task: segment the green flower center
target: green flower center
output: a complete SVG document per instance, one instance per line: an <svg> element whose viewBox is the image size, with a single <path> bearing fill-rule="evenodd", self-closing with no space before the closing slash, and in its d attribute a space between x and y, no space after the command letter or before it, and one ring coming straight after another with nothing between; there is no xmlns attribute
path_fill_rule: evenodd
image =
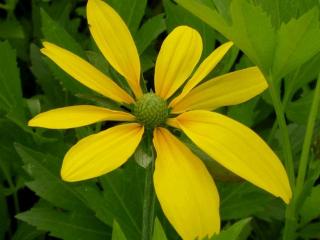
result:
<svg viewBox="0 0 320 240"><path fill-rule="evenodd" d="M168 109L166 101L153 93L146 93L148 94L144 94L141 98L140 97L134 106L133 112L136 117L138 121L146 127L152 129L164 123L165 123L166 120L169 114L169 109Z"/></svg>

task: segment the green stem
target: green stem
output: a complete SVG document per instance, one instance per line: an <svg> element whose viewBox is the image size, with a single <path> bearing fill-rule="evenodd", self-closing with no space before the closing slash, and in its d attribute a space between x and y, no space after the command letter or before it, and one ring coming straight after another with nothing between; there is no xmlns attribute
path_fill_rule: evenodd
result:
<svg viewBox="0 0 320 240"><path fill-rule="evenodd" d="M286 211L286 219L283 237L284 240L290 240L295 238L295 230L297 225L296 214L296 208L297 202L303 190L304 182L306 174L309 156L313 133L318 112L320 103L320 74L319 74L314 95L313 100L309 114L303 146L299 164L298 175L295 189L294 193L294 197Z"/></svg>
<svg viewBox="0 0 320 240"><path fill-rule="evenodd" d="M313 100L309 114L305 136L300 160L299 165L296 188L296 193L298 197L302 191L302 190L304 183L306 173L310 150L311 145L313 136L313 133L318 113L319 109L320 101L320 73L317 80L317 81L315 90Z"/></svg>
<svg viewBox="0 0 320 240"><path fill-rule="evenodd" d="M280 98L280 97L274 86L273 78L270 74L268 78L270 84L269 85L269 89L273 103L275 111L277 117L277 121L279 125L279 128L281 132L282 141L282 145L284 152L284 157L285 165L288 175L291 186L294 187L294 169L292 151L291 146L288 129L287 127L285 118L282 104Z"/></svg>
<svg viewBox="0 0 320 240"><path fill-rule="evenodd" d="M155 195L153 183L153 177L154 167L155 161L153 156L152 160L149 165L146 169L145 184L144 192L143 211L142 233L142 240L148 240L152 239L154 222L155 214ZM149 146L152 148L151 139L151 133L146 133ZM154 156L154 154L151 155ZM153 148L152 151L153 153Z"/></svg>

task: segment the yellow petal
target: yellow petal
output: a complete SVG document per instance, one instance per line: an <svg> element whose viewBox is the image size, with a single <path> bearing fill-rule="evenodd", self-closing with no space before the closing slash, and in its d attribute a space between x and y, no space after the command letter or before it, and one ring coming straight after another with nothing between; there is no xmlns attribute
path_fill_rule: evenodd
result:
<svg viewBox="0 0 320 240"><path fill-rule="evenodd" d="M200 34L195 30L186 26L179 26L172 31L163 42L158 56L156 61L155 72L155 90L156 94L165 99L169 98L185 81L190 75L201 57L202 49L202 40Z"/></svg>
<svg viewBox="0 0 320 240"><path fill-rule="evenodd" d="M195 109L212 110L222 106L235 105L246 101L263 92L268 86L268 85L263 75L257 67L251 67L245 69L233 72L217 77L202 84L192 90L180 101L173 107L172 112L177 113Z"/></svg>
<svg viewBox="0 0 320 240"><path fill-rule="evenodd" d="M170 103L170 107L174 106L185 96L198 84L209 74L222 59L224 56L233 45L233 42L228 42L223 44L213 51L201 64L197 69L189 81L187 82L179 96L178 96Z"/></svg>
<svg viewBox="0 0 320 240"><path fill-rule="evenodd" d="M81 140L68 151L64 158L61 173L62 179L66 181L72 182L84 180L100 176L109 172L119 167L128 160L129 157L133 154L141 139L144 131L144 129L141 125L134 123L126 124L116 126L103 131L97 134L94 134Z"/></svg>
<svg viewBox="0 0 320 240"><path fill-rule="evenodd" d="M154 183L156 194L164 213L170 222L183 239L187 240L202 239L207 236L211 237L214 233L218 233L220 229L219 204L219 196L213 180L202 161L196 156L181 142L167 130L163 128L158 128L154 130L154 137L153 141L157 154L154 176Z"/></svg>
<svg viewBox="0 0 320 240"><path fill-rule="evenodd" d="M110 110L105 108L95 106L85 105L81 105L77 106L72 106L55 109L45 112L41 113L37 115L28 122L28 125L34 127L41 127L53 129L65 129L79 127L102 121L132 121L136 118L134 116L126 112Z"/></svg>
<svg viewBox="0 0 320 240"><path fill-rule="evenodd" d="M87 87L107 97L116 101L130 104L134 101L131 96L122 89L114 82L108 77L101 72L86 61L76 55L65 49L58 47L58 46L48 42L43 42L44 48L41 49L41 52L48 57L67 73Z"/></svg>
<svg viewBox="0 0 320 240"><path fill-rule="evenodd" d="M223 166L243 178L274 195L282 198L284 202L288 203L292 195L287 175L285 170L280 160L270 148L257 134L247 127L227 117L220 114L202 110L197 110L183 113L177 117L177 123L187 136L201 149Z"/></svg>
<svg viewBox="0 0 320 240"><path fill-rule="evenodd" d="M121 75L125 77L137 98L142 95L142 91L140 87L140 64L138 52L133 39L126 25L116 11L111 8L108 4L100 0L89 0L87 6L87 17L91 33L97 45L105 57L115 70L117 70Z"/></svg>

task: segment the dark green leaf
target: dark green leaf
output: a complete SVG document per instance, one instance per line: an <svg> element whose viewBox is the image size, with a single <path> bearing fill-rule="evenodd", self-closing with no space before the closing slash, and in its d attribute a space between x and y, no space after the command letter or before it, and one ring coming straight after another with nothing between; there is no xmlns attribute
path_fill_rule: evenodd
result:
<svg viewBox="0 0 320 240"><path fill-rule="evenodd" d="M50 208L42 207L35 207L30 210L26 212L21 213L16 216L17 218L30 224L37 227L40 230L49 231L51 235L63 239L67 240L82 239L95 240L107 239L110 235L105 226L95 218L90 215L84 215L80 213L76 212L66 212L55 210Z"/></svg>
<svg viewBox="0 0 320 240"><path fill-rule="evenodd" d="M24 102L22 97L21 82L20 84L19 70L17 67L16 58L16 54L7 41L3 42L0 42L0 86L1 84L0 93L0 109L4 110L8 115L9 113L10 118L21 125L24 125L25 120L24 107Z"/></svg>
<svg viewBox="0 0 320 240"><path fill-rule="evenodd" d="M146 49L160 34L166 30L166 26L164 17L163 13L159 15L155 16L147 20L138 31L135 38L136 38L136 43L138 50L139 54L141 55Z"/></svg>
<svg viewBox="0 0 320 240"><path fill-rule="evenodd" d="M42 235L44 235L44 232L42 231L37 230L36 228L28 224L23 222L19 222L18 228L12 238L12 240L33 240L37 239Z"/></svg>
<svg viewBox="0 0 320 240"><path fill-rule="evenodd" d="M218 235L212 237L211 240L245 240L249 236L252 229L250 225L251 218L247 218L237 222L231 226L226 229L225 229Z"/></svg>
<svg viewBox="0 0 320 240"><path fill-rule="evenodd" d="M198 19L181 7L173 3L169 0L166 0L163 2L167 18L167 23L168 31L172 31L173 29L174 28L180 25L187 25L194 28L199 31L202 37L203 41L203 57L209 55L213 50L215 46L216 34L209 26Z"/></svg>
<svg viewBox="0 0 320 240"><path fill-rule="evenodd" d="M76 42L64 28L57 23L43 10L41 10L42 30L45 40L46 41L53 43L72 52L80 57L85 58L86 56L80 45ZM77 81L73 79L66 73L50 60L47 60L48 64L54 75L56 79L62 83L64 87L73 93L89 93L92 91L85 87Z"/></svg>
<svg viewBox="0 0 320 240"><path fill-rule="evenodd" d="M78 192L73 189L71 185L62 181L59 173L60 169L59 160L47 154L43 154L39 152L34 151L21 145L16 145L16 149L24 163L24 168L27 172L34 179L26 184L31 189L36 192L36 194L42 197L56 206L62 208L76 211L80 209L86 209L82 199Z"/></svg>
<svg viewBox="0 0 320 240"><path fill-rule="evenodd" d="M143 172L143 168L139 167L135 162L131 162L126 164L124 168L113 171L100 178L104 191L104 195L105 201L113 215L128 239L133 240L140 240L141 238L142 209L144 170Z"/></svg>
<svg viewBox="0 0 320 240"><path fill-rule="evenodd" d="M229 183L219 184L218 187L221 199L220 207L221 217L223 220L236 219L252 216L252 215L261 211L267 208L272 199L271 195L246 182L247 183Z"/></svg>
<svg viewBox="0 0 320 240"><path fill-rule="evenodd" d="M127 0L108 0L107 3L111 5L120 15L125 22L129 28L132 34L135 34L139 26L145 10L147 4L147 0L131 0L129 5Z"/></svg>

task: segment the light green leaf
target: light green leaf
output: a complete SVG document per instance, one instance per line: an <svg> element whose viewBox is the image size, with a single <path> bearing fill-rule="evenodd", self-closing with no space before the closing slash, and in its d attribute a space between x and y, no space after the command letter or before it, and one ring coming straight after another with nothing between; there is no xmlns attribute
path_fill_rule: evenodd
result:
<svg viewBox="0 0 320 240"><path fill-rule="evenodd" d="M154 226L154 230L152 240L167 240L167 239L166 235L158 218L156 218L155 221Z"/></svg>
<svg viewBox="0 0 320 240"><path fill-rule="evenodd" d="M126 240L126 238L119 225L116 221L114 221L113 226L112 236L112 240Z"/></svg>
<svg viewBox="0 0 320 240"><path fill-rule="evenodd" d="M237 222L231 226L226 229L225 229L218 235L214 236L209 240L242 240L247 239L248 235L249 236L252 229L250 225L251 218L247 218Z"/></svg>
<svg viewBox="0 0 320 240"><path fill-rule="evenodd" d="M277 78L283 77L294 69L308 60L320 51L320 41L314 40L320 38L319 12L318 8L314 8L297 19L290 20L290 22L282 24L278 32L276 41L277 43L274 57L272 70L276 77Z"/></svg>
<svg viewBox="0 0 320 240"><path fill-rule="evenodd" d="M107 227L95 218L90 215L85 215L78 212L65 212L45 207L35 207L30 210L19 214L15 217L30 224L37 227L40 230L49 231L50 235L66 240L82 239L83 240L96 240L107 239L110 235L106 228Z"/></svg>
<svg viewBox="0 0 320 240"><path fill-rule="evenodd" d="M229 11L231 22L223 13L219 14L216 9L205 4L198 0L175 0L182 6L207 23L226 37L234 42L250 59L255 64L267 75L272 74L276 79L284 76L308 60L320 50L320 42L314 40L320 38L320 30L318 18L318 10L316 7L312 10L303 14L297 19L292 19L287 23L281 23L279 29L272 24L271 18L265 10L260 6L251 1L245 0L233 0L230 5Z"/></svg>

